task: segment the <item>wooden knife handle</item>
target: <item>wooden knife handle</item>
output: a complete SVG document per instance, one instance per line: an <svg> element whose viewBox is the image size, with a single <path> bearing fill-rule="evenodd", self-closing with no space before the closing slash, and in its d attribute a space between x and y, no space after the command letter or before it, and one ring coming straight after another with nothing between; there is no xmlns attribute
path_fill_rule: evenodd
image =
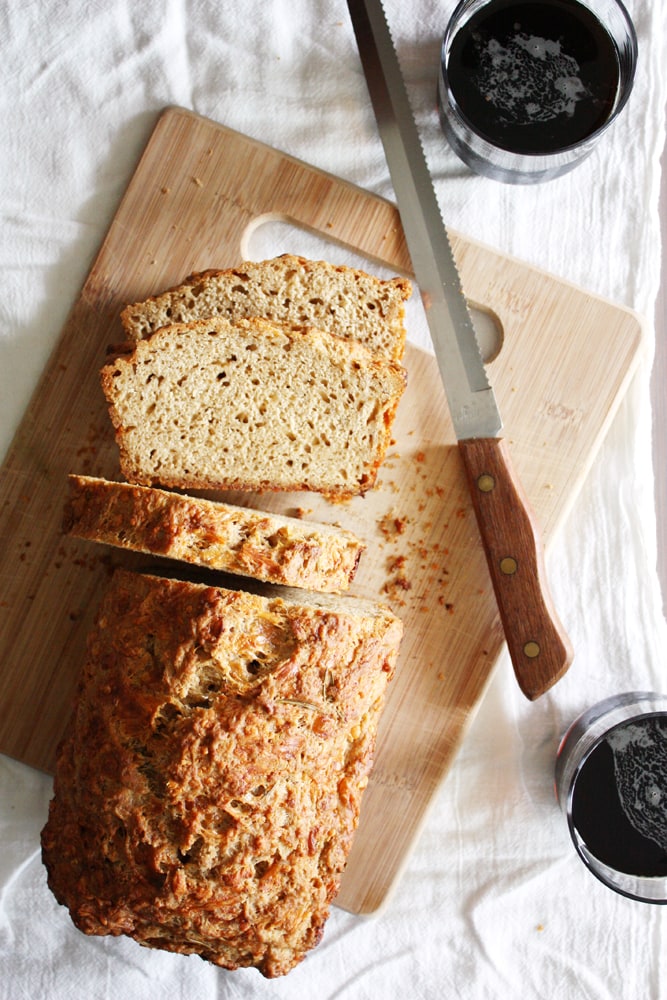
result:
<svg viewBox="0 0 667 1000"><path fill-rule="evenodd" d="M469 486L508 646L517 680L525 696L532 701L550 688L567 670L573 658L571 645L555 612L546 581L542 544L527 498L513 472L507 447L501 437L460 440L459 447L464 460Z"/></svg>

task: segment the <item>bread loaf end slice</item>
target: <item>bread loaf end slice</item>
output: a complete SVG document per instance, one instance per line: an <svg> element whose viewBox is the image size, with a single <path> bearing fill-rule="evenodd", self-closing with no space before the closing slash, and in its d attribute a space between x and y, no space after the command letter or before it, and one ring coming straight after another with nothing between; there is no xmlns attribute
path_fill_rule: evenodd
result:
<svg viewBox="0 0 667 1000"><path fill-rule="evenodd" d="M339 527L143 486L78 475L70 475L68 496L63 517L63 531L74 536L125 549L177 560L266 582L321 592L337 593L348 589L366 545L351 532Z"/></svg>

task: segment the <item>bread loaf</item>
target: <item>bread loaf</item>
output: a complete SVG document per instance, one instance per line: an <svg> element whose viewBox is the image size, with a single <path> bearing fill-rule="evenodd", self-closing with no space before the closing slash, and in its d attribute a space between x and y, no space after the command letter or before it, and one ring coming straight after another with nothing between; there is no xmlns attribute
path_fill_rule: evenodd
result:
<svg viewBox="0 0 667 1000"><path fill-rule="evenodd" d="M365 602L323 596L310 601L260 596L116 570L89 638L86 663L71 719L58 753L54 792L41 842L50 888L83 932L96 935L127 935L145 946L199 956L227 969L255 965L267 978L286 974L319 940L350 849L371 764L379 712L401 638L401 625L387 609Z"/></svg>
<svg viewBox="0 0 667 1000"><path fill-rule="evenodd" d="M231 320L256 316L290 325L311 326L333 334L356 340L374 352L391 359L401 360L405 347L404 304L411 294L411 282L401 277L382 280L358 270L292 255L284 255L274 259L258 262L245 262L238 267L225 270L210 270L190 276L180 285L145 301L129 305L122 311L121 320L128 337L136 341L151 335L157 328L177 322L187 322L221 316Z"/></svg>
<svg viewBox="0 0 667 1000"><path fill-rule="evenodd" d="M101 377L120 452L121 471L126 480L143 485L224 490L311 490L342 499L366 492L374 484L389 441L396 408L405 387L405 370L396 362L372 356L365 348L317 330L289 328L258 319L231 321L221 318L163 327L146 340L137 342L132 352L104 366Z"/></svg>
<svg viewBox="0 0 667 1000"><path fill-rule="evenodd" d="M270 582L321 592L339 592L347 589L355 573L364 545L353 533L341 528L156 489L84 476L70 475L68 497L63 518L63 528L66 533L114 546L169 558Z"/></svg>

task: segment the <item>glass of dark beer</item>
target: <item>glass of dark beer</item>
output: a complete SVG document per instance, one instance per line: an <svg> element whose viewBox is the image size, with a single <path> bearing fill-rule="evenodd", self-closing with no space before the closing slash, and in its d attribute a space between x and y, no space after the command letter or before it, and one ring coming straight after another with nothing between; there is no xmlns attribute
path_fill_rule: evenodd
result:
<svg viewBox="0 0 667 1000"><path fill-rule="evenodd" d="M561 176L587 156L624 107L632 89L637 59L637 36L629 15L620 0L461 0L453 13L443 38L438 88L438 104L443 131L454 151L475 172L507 183L535 183Z"/></svg>
<svg viewBox="0 0 667 1000"><path fill-rule="evenodd" d="M591 872L607 886L628 897L650 903L667 903L667 697L651 692L632 692L607 698L584 712L571 726L563 738L558 751L555 772L555 791L558 802L567 819L570 835L579 855Z"/></svg>

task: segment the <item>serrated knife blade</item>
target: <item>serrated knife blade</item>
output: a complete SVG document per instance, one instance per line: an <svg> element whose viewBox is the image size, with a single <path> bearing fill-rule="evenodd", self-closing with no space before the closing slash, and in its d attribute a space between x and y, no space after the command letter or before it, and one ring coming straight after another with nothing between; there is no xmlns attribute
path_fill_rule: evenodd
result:
<svg viewBox="0 0 667 1000"><path fill-rule="evenodd" d="M530 505L512 469L508 450L500 434L502 423L493 391L490 387L448 235L442 217L381 0L347 0L359 52L385 153L416 281L419 287L456 437L463 461L505 635L517 680L524 694L532 701L553 685L566 671L573 659L572 648L555 611L546 582L542 544Z"/></svg>

